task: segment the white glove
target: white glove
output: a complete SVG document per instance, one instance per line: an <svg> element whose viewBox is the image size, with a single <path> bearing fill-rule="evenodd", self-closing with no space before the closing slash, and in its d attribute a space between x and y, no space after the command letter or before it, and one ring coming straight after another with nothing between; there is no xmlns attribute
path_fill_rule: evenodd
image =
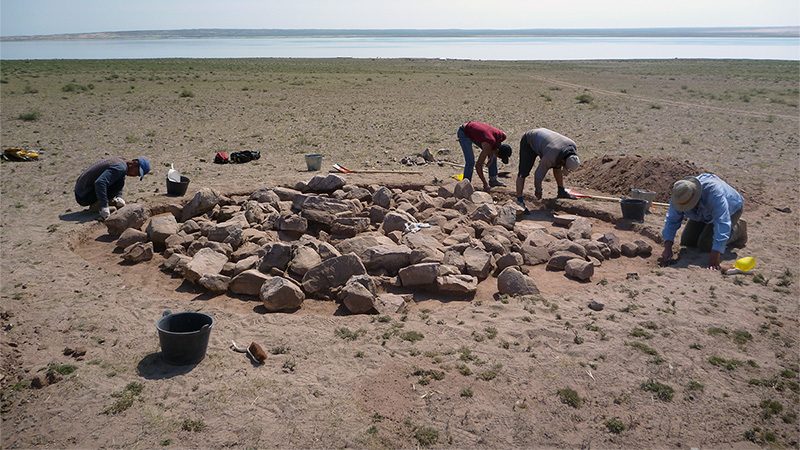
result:
<svg viewBox="0 0 800 450"><path fill-rule="evenodd" d="M100 209L99 213L101 218L104 219L108 218L110 214L110 210L109 207L104 207Z"/></svg>

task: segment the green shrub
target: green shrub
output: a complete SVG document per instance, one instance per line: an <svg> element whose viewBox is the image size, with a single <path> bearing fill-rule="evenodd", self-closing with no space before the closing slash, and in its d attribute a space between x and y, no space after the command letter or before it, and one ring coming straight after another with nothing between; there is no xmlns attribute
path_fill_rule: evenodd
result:
<svg viewBox="0 0 800 450"><path fill-rule="evenodd" d="M726 368L728 370L733 370L742 363L740 361L735 359L727 360L716 356L708 357L708 360L712 365Z"/></svg>
<svg viewBox="0 0 800 450"><path fill-rule="evenodd" d="M672 400L674 393L674 389L668 385L657 382L651 379L641 384L642 389L648 392L653 392L660 400L668 402Z"/></svg>
<svg viewBox="0 0 800 450"><path fill-rule="evenodd" d="M78 368L74 365L68 364L59 365L55 364L50 364L47 369L49 371L53 371L58 373L62 375L68 375L74 372Z"/></svg>
<svg viewBox="0 0 800 450"><path fill-rule="evenodd" d="M484 381L490 381L497 377L502 366L502 365L497 364L494 368L486 370L479 375L479 378Z"/></svg>
<svg viewBox="0 0 800 450"><path fill-rule="evenodd" d="M635 342L631 343L627 343L627 345L639 350L648 355L654 356L658 356L658 352L654 349L640 342Z"/></svg>
<svg viewBox="0 0 800 450"><path fill-rule="evenodd" d="M180 96L182 98L189 98L194 97L194 95L192 91L184 89L184 90L181 91Z"/></svg>
<svg viewBox="0 0 800 450"><path fill-rule="evenodd" d="M704 389L704 385L698 382L694 381L690 381L687 386L687 389L691 391L698 391L696 390L703 391Z"/></svg>
<svg viewBox="0 0 800 450"><path fill-rule="evenodd" d="M438 442L439 436L439 432L435 429L431 427L417 427L414 431L414 436L422 447L428 447L434 445Z"/></svg>
<svg viewBox="0 0 800 450"><path fill-rule="evenodd" d="M779 415L782 411L782 405L776 401L768 400L763 400L760 405L762 409L762 418L766 420L770 418L774 415Z"/></svg>
<svg viewBox="0 0 800 450"><path fill-rule="evenodd" d="M473 355L470 349L465 347L461 347L459 351L461 353L459 357L460 361L473 361L477 360L477 356Z"/></svg>
<svg viewBox="0 0 800 450"><path fill-rule="evenodd" d="M633 337L638 337L646 339L650 339L654 336L651 333L647 332L640 328L636 327L630 331L629 335Z"/></svg>
<svg viewBox="0 0 800 450"><path fill-rule="evenodd" d="M109 407L102 411L102 413L114 415L122 412L128 409L133 404L134 398L143 392L144 384L137 382L132 382L127 384L123 391L111 394L111 396L118 399Z"/></svg>
<svg viewBox="0 0 800 450"><path fill-rule="evenodd" d="M400 334L400 338L407 341L412 342L412 343L420 340L424 338L424 334L414 331L410 331Z"/></svg>
<svg viewBox="0 0 800 450"><path fill-rule="evenodd" d="M625 424L618 418L614 417L605 421L604 424L610 432L615 434L619 434L627 428Z"/></svg>
<svg viewBox="0 0 800 450"><path fill-rule="evenodd" d="M748 331L742 330L735 330L733 333L733 341L738 345L745 345L748 341L752 340L752 335Z"/></svg>
<svg viewBox="0 0 800 450"><path fill-rule="evenodd" d="M181 424L181 428L186 431L195 432L201 432L206 427L202 419L194 420L189 419L185 419Z"/></svg>
<svg viewBox="0 0 800 450"><path fill-rule="evenodd" d="M34 121L38 120L41 116L41 111L37 109L31 109L19 114L18 118L21 120L26 121Z"/></svg>
<svg viewBox="0 0 800 450"><path fill-rule="evenodd" d="M366 330L360 329L354 332L350 330L346 327L342 327L336 330L335 330L334 334L339 337L346 340L355 340L361 335L366 334Z"/></svg>
<svg viewBox="0 0 800 450"><path fill-rule="evenodd" d="M594 99L591 95L587 94L582 94L575 98L577 99L579 103L587 104L591 104L592 103Z"/></svg>
<svg viewBox="0 0 800 450"><path fill-rule="evenodd" d="M709 335L725 334L727 336L728 332L726 329L718 327L710 327L707 331Z"/></svg>
<svg viewBox="0 0 800 450"><path fill-rule="evenodd" d="M562 403L566 404L576 409L581 407L582 400L576 391L570 388L566 388L562 389L558 389L557 393Z"/></svg>
<svg viewBox="0 0 800 450"><path fill-rule="evenodd" d="M88 90L88 87L86 86L73 83L69 83L69 84L62 86L61 90L64 92L77 92L79 93Z"/></svg>

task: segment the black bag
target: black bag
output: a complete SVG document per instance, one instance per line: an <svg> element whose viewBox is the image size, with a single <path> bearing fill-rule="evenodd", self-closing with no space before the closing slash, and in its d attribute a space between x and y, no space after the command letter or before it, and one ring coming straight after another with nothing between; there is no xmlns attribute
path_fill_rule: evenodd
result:
<svg viewBox="0 0 800 450"><path fill-rule="evenodd" d="M246 150L244 151L235 152L231 153L230 158L231 162L236 163L244 163L249 162L253 160L260 159L260 152L254 151L248 151Z"/></svg>

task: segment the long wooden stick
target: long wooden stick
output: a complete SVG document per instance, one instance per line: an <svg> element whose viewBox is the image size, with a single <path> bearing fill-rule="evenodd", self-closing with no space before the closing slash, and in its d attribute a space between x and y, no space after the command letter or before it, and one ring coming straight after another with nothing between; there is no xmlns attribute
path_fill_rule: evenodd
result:
<svg viewBox="0 0 800 450"><path fill-rule="evenodd" d="M343 173L371 173L376 174L378 173L385 174L389 173L394 174L415 174L420 175L423 173L420 171L410 171L388 170L352 170L345 167L339 164L334 164L333 166L336 171Z"/></svg>
<svg viewBox="0 0 800 450"><path fill-rule="evenodd" d="M589 198L594 199L614 201L618 202L622 200L619 198L607 197L601 196L597 196L586 194L581 194L571 189L567 191L578 198ZM671 205L668 203L657 202L653 201L652 204L658 206L668 207Z"/></svg>
<svg viewBox="0 0 800 450"><path fill-rule="evenodd" d="M358 173L381 174L415 174L420 175L424 173L420 171L407 171L385 170L352 170L347 173Z"/></svg>

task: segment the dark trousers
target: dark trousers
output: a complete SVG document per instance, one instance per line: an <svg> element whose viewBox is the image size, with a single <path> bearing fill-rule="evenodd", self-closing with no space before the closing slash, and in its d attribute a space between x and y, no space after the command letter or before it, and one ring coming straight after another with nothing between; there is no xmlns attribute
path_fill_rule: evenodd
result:
<svg viewBox="0 0 800 450"><path fill-rule="evenodd" d="M713 246L714 224L697 221L689 219L686 224L683 231L680 244L683 246L695 247L704 252L710 252ZM731 232L728 243L734 241L738 238L738 225L739 219L742 213L742 208L731 217Z"/></svg>
<svg viewBox="0 0 800 450"><path fill-rule="evenodd" d="M82 206L90 206L98 201L95 189L91 189L87 192L83 193L75 191L75 197L78 204ZM120 196L124 187L125 180L124 177L118 181L109 185L107 189L107 199L110 200L115 197ZM109 205L100 205L104 207Z"/></svg>

